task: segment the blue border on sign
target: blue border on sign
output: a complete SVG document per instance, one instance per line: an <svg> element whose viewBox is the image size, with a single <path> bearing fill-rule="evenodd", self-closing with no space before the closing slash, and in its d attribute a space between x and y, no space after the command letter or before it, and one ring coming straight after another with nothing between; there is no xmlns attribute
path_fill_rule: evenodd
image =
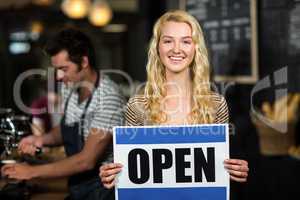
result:
<svg viewBox="0 0 300 200"><path fill-rule="evenodd" d="M226 200L226 187L190 187L188 188L122 188L118 188L118 197L122 196L122 199L133 200L165 200L169 199L172 200L201 200L199 199L208 200Z"/></svg>
<svg viewBox="0 0 300 200"><path fill-rule="evenodd" d="M190 126L168 127L119 127L115 128L116 140L116 144L158 144L181 143L197 143L226 142L226 125L216 125L214 126Z"/></svg>

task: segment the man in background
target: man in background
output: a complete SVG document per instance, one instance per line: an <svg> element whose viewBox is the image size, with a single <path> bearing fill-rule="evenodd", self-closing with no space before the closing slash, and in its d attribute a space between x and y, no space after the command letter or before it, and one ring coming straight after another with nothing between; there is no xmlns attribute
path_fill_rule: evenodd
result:
<svg viewBox="0 0 300 200"><path fill-rule="evenodd" d="M26 180L37 178L69 177L69 188L70 194L69 199L83 199L87 200L98 199L114 199L113 191L104 189L98 177L98 172L99 166L103 163L112 161L112 127L122 125L123 119L123 99L116 85L106 76L101 75L95 68L95 52L90 40L86 35L79 31L74 29L67 29L60 32L51 40L47 44L46 51L51 57L51 62L53 66L57 71L57 79L63 82L61 95L62 95L64 106L64 114L60 124L49 131L49 133L39 136L30 136L22 139L19 145L19 151L24 154L29 154L34 155L37 149L46 146L64 145L67 157L60 161L43 165L37 165L33 166L25 164L19 164L5 165L2 169L2 173L10 178Z"/></svg>

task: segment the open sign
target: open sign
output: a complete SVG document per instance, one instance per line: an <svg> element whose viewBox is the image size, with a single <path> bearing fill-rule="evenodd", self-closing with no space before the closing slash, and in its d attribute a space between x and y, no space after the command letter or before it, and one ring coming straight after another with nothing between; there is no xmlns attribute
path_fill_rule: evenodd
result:
<svg viewBox="0 0 300 200"><path fill-rule="evenodd" d="M116 189L116 198L122 200L133 200L137 199L141 200L160 199L199 199L199 195L206 199L213 200L229 199L229 176L223 165L223 161L229 157L228 125L224 124L218 124L216 125L171 126L173 127L162 126L136 127L118 127L114 129L114 162L122 163L124 167L117 180Z"/></svg>

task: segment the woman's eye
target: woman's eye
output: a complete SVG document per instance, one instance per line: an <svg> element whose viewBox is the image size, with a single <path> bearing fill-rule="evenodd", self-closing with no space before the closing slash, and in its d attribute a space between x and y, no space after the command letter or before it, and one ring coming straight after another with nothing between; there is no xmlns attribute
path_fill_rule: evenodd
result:
<svg viewBox="0 0 300 200"><path fill-rule="evenodd" d="M189 41L183 41L185 45L186 44L191 44L193 42Z"/></svg>
<svg viewBox="0 0 300 200"><path fill-rule="evenodd" d="M164 40L163 43L171 43L171 40Z"/></svg>

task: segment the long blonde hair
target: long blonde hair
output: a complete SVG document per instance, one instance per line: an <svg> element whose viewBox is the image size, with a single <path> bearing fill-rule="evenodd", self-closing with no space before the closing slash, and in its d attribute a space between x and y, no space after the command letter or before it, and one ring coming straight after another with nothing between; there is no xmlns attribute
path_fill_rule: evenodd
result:
<svg viewBox="0 0 300 200"><path fill-rule="evenodd" d="M212 123L214 119L214 115L210 98L211 91L210 86L210 69L207 50L204 39L202 30L196 19L185 11L175 10L177 11L170 11L161 16L155 24L153 30L153 35L150 44L148 53L147 74L147 82L145 87L146 109L149 120L153 123L158 124L165 122L167 119L167 114L161 110L161 106L160 103L166 95L166 90L163 86L166 81L166 77L165 68L160 59L158 50L158 46L161 35L161 31L162 27L165 23L170 21L187 23L191 27L192 33L192 39L195 44L195 53L193 61L190 65L190 69L192 81L192 107L191 112L189 115L189 123L195 124L198 123Z"/></svg>

